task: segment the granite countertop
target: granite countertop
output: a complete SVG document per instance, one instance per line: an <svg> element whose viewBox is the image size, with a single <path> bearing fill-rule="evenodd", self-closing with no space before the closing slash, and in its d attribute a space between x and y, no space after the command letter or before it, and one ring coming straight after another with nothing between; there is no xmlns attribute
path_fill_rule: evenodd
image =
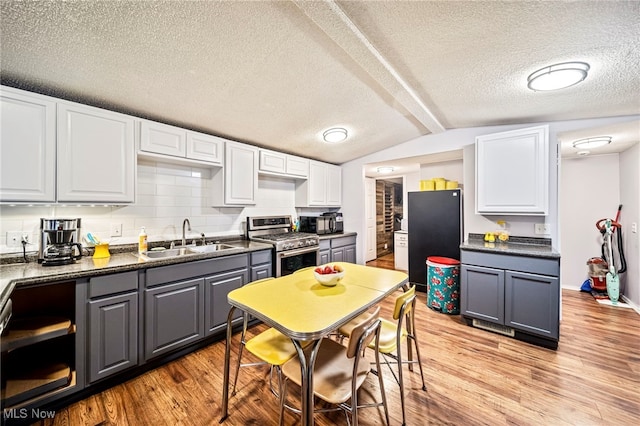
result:
<svg viewBox="0 0 640 426"><path fill-rule="evenodd" d="M482 234L469 234L469 239L464 242L460 245L460 250L478 251L492 253L555 259L560 259L560 253L552 247L551 240L544 238L516 237L517 236L510 237L507 242L502 242L498 241L491 243L485 242Z"/></svg>
<svg viewBox="0 0 640 426"><path fill-rule="evenodd" d="M337 238L353 236L357 236L357 232L350 232L346 231L342 233L327 234L319 235L319 239L322 240L332 239Z"/></svg>
<svg viewBox="0 0 640 426"><path fill-rule="evenodd" d="M155 259L145 259L140 257L136 251L119 252L115 246L110 257L102 259L94 259L89 256L84 256L73 264L57 266L43 266L35 261L27 263L10 263L0 265L0 306L3 306L16 286L36 284L81 278L155 267L245 253L272 248L272 245L242 239L223 241L238 248L217 252L192 254L174 257Z"/></svg>

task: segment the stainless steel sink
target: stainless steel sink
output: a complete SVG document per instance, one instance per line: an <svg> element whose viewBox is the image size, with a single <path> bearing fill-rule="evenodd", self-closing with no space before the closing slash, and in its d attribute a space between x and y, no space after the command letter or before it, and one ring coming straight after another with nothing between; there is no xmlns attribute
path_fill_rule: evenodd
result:
<svg viewBox="0 0 640 426"><path fill-rule="evenodd" d="M188 248L173 248L175 249L157 250L153 250L142 253L142 257L143 256L150 259L158 259L167 258L192 254Z"/></svg>
<svg viewBox="0 0 640 426"><path fill-rule="evenodd" d="M139 256L147 260L151 260L164 259L189 255L218 252L228 250L236 249L239 247L225 244L212 244L204 246L181 246L173 248L160 250L150 250L143 253Z"/></svg>
<svg viewBox="0 0 640 426"><path fill-rule="evenodd" d="M226 250L237 249L238 247L230 245L224 244L209 244L211 245L199 246L194 246L186 248L193 253L209 253Z"/></svg>

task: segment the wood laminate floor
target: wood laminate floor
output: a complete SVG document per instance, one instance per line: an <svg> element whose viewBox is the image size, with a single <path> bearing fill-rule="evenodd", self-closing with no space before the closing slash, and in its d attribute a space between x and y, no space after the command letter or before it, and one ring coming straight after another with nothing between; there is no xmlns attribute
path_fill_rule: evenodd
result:
<svg viewBox="0 0 640 426"><path fill-rule="evenodd" d="M563 315L560 344L556 352L465 325L461 317L437 313L425 307L425 295L420 292L417 310L417 328L428 391L422 391L418 373L406 370L407 425L640 425L640 317L634 310L599 305L589 294L563 290ZM59 411L54 419L43 421L42 425L216 425L220 419L224 342L219 342ZM277 425L278 402L268 390L268 367L241 369L237 394L230 399L229 417L223 425ZM398 387L385 367L383 371L391 412L391 425L401 425L401 417ZM381 409L362 409L359 423L366 426L383 424ZM347 424L343 414L315 415L316 425ZM377 394L377 380L370 375L361 394L365 399ZM382 315L390 318L393 300L382 303ZM287 412L285 425L300 424L299 416ZM265 330L264 324L253 328L251 334ZM234 344L232 356L235 360L238 346Z"/></svg>

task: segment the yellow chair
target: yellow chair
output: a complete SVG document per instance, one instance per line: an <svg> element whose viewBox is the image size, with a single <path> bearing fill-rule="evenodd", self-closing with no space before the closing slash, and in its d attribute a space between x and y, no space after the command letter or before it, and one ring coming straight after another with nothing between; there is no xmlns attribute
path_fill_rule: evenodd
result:
<svg viewBox="0 0 640 426"><path fill-rule="evenodd" d="M381 321L378 317L379 308L368 319L354 327L347 348L334 340L326 338L322 340L315 361L313 373L314 395L324 401L337 406L336 408L314 410L320 412L343 410L349 423L349 417L347 413L351 413L351 421L354 426L358 425L358 408L383 406L387 426L389 422L389 414L382 374L378 373L378 378L382 402L366 404L359 404L357 393L365 381L370 370L370 365L365 356L365 349L372 344L375 352L375 362L378 372L380 372L380 358L377 346L374 342L379 341ZM301 368L297 355L282 366L282 373L284 377L280 402L280 420L278 424L282 425L286 403L287 384L289 380L301 387ZM350 405L346 402L351 400Z"/></svg>
<svg viewBox="0 0 640 426"><path fill-rule="evenodd" d="M415 287L414 285L396 299L393 315L394 322L381 318L381 325L380 338L375 343L384 357L385 362L399 385L400 390L403 424L405 426L405 399L403 381L402 364L408 364L409 370L413 372L413 364L418 363L422 382L422 390L427 391L420 356L418 340L415 331L415 317L414 313L416 300ZM365 317L372 314L365 313L338 329L340 334L351 338L355 325ZM402 360L401 342L407 339L407 348L408 360ZM398 376L392 369L388 358L392 358L398 366ZM410 342L414 344L417 360L413 360L412 348Z"/></svg>
<svg viewBox="0 0 640 426"><path fill-rule="evenodd" d="M240 340L240 345L233 386L232 395L236 393L236 386L240 367L246 367L263 365L267 364L271 366L270 377L270 387L271 391L274 395L279 396L282 382L281 371L280 367L297 353L291 339L281 333L272 327L247 341L245 339L248 322L248 314L243 313L243 327ZM244 347L251 353L261 360L261 362L241 364ZM278 376L278 392L274 389L272 380L274 368ZM275 278L271 277L252 282L246 285L252 285Z"/></svg>

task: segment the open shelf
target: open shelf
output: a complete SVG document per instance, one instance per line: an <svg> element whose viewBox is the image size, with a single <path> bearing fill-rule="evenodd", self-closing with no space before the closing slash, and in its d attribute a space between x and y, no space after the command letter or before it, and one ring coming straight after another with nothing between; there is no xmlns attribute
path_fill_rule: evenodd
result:
<svg viewBox="0 0 640 426"><path fill-rule="evenodd" d="M1 379L0 394L0 402L3 409L22 406L42 400L76 386L75 377L76 367L75 281L16 288L12 294L13 314L0 340L0 375Z"/></svg>
<svg viewBox="0 0 640 426"><path fill-rule="evenodd" d="M61 363L52 364L45 363L39 366L29 366L29 368L19 368L8 373L8 377L3 377L3 386L1 392L1 398L5 407L12 406L33 398L46 394L56 389L65 387L70 385L72 377L72 370L67 364Z"/></svg>
<svg viewBox="0 0 640 426"><path fill-rule="evenodd" d="M5 335L3 335L1 343L1 351L4 352L16 349L46 340L58 337L75 332L75 327L70 319L64 317L52 316L46 316L42 317L30 317L13 319Z"/></svg>

